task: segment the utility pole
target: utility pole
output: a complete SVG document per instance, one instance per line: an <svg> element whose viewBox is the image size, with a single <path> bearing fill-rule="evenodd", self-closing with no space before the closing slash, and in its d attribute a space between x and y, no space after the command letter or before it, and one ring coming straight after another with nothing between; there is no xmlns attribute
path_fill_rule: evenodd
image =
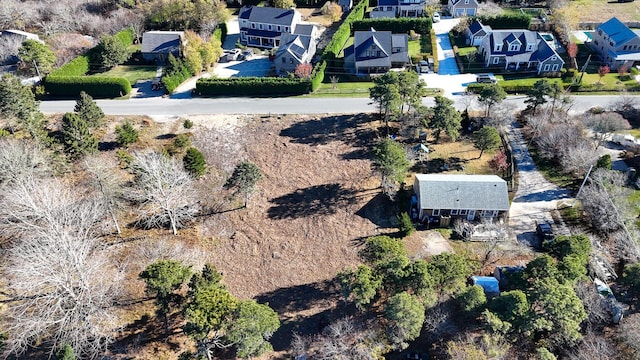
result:
<svg viewBox="0 0 640 360"><path fill-rule="evenodd" d="M575 206L575 205L580 194L593 168L593 165L591 165L581 185L574 201L572 205L572 207Z"/></svg>
<svg viewBox="0 0 640 360"><path fill-rule="evenodd" d="M581 70L581 75L578 84L581 84L583 77L584 73L585 73L589 63L590 62L591 54L590 54L587 59Z"/></svg>

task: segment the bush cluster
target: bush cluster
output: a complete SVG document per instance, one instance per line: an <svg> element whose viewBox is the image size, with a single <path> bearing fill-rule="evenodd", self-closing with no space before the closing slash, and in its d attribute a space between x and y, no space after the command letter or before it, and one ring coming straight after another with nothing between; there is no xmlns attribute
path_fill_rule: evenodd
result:
<svg viewBox="0 0 640 360"><path fill-rule="evenodd" d="M435 30L431 28L430 33L432 50L432 54L434 63L433 64L435 73L438 73L439 67L439 63L437 49L437 40L435 32Z"/></svg>
<svg viewBox="0 0 640 360"><path fill-rule="evenodd" d="M46 92L53 96L69 98L77 98L82 90L94 98L111 98L124 96L130 93L131 89L131 85L129 81L124 78L76 76L72 77L48 76L45 80L44 84Z"/></svg>
<svg viewBox="0 0 640 360"><path fill-rule="evenodd" d="M227 23L221 23L215 30L212 35L218 39L222 45L226 39L228 30L226 24Z"/></svg>
<svg viewBox="0 0 640 360"><path fill-rule="evenodd" d="M54 77L66 77L83 76L89 72L89 57L86 53L75 58L51 73L47 76Z"/></svg>
<svg viewBox="0 0 640 360"><path fill-rule="evenodd" d="M229 96L248 96L293 95L309 93L312 87L312 81L308 79L292 78L262 77L242 77L225 79L213 78L199 79L196 84L196 91L199 95L210 96L228 95Z"/></svg>
<svg viewBox="0 0 640 360"><path fill-rule="evenodd" d="M132 28L127 28L120 31L113 36L126 46L132 45L135 39L135 34Z"/></svg>
<svg viewBox="0 0 640 360"><path fill-rule="evenodd" d="M171 93L183 82L193 75L183 60L175 58L171 53L169 56L167 65L164 69L162 80L166 93Z"/></svg>
<svg viewBox="0 0 640 360"><path fill-rule="evenodd" d="M493 16L487 15L476 17L482 24L491 26L491 28L496 29L529 29L531 24L531 16L527 14L509 13L507 14L502 14Z"/></svg>
<svg viewBox="0 0 640 360"><path fill-rule="evenodd" d="M425 34L429 33L432 27L432 22L430 18L423 17L421 18L390 18L368 19L357 20L353 22L352 31L367 31L373 27L376 31L390 31L393 33L408 33L412 30L416 32L416 33Z"/></svg>
<svg viewBox="0 0 640 360"><path fill-rule="evenodd" d="M337 30L325 48L322 55L323 59L332 59L336 58L351 35L351 25L356 21L364 19L364 14L368 4L368 1L362 1L356 5L347 16L344 21Z"/></svg>
<svg viewBox="0 0 640 360"><path fill-rule="evenodd" d="M315 91L320 85L323 82L324 78L325 71L327 64L328 63L324 60L319 63L318 63L314 66L313 71L311 75L311 91Z"/></svg>

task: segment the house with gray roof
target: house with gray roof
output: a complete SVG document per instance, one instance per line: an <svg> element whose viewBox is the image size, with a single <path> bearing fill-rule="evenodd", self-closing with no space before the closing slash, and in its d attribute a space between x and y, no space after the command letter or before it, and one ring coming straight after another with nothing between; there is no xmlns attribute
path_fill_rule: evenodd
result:
<svg viewBox="0 0 640 360"><path fill-rule="evenodd" d="M295 33L296 28L301 21L301 14L293 9L284 9L269 7L246 6L241 8L238 17L240 32L240 42L245 45L269 49L279 47L282 34L291 34Z"/></svg>
<svg viewBox="0 0 640 360"><path fill-rule="evenodd" d="M472 16L476 16L479 4L477 0L448 0L447 7L450 13L453 17Z"/></svg>
<svg viewBox="0 0 640 360"><path fill-rule="evenodd" d="M479 46L484 38L486 36L493 30L489 25L485 25L481 23L477 18L465 30L465 36L467 45L474 46Z"/></svg>
<svg viewBox="0 0 640 360"><path fill-rule="evenodd" d="M564 65L564 60L560 57L556 51L539 33L534 31L517 29L518 30L493 30L483 38L481 43L478 48L478 52L483 59L485 67L500 68L507 72L533 72L539 75L551 72L559 72Z"/></svg>
<svg viewBox="0 0 640 360"><path fill-rule="evenodd" d="M592 34L592 40L586 43L591 49L598 53L603 64L607 64L612 70L616 70L622 66L626 66L628 70L633 66L635 61L640 61L640 37L633 31L618 19L614 17L598 26Z"/></svg>
<svg viewBox="0 0 640 360"><path fill-rule="evenodd" d="M505 219L510 207L506 181L495 175L468 175L446 174L416 174L413 189L415 194L412 200L412 212L418 220L422 221L439 223L442 217L448 217L450 221L456 218L464 219L471 221L485 219L490 220Z"/></svg>
<svg viewBox="0 0 640 360"><path fill-rule="evenodd" d="M159 64L165 63L169 56L169 54L173 54L176 57L181 57L184 45L186 45L183 31L148 31L143 34L141 48L143 58L148 61L153 61Z"/></svg>
<svg viewBox="0 0 640 360"><path fill-rule="evenodd" d="M377 6L368 14L372 18L384 18L407 17L421 17L425 12L426 0L378 0Z"/></svg>
<svg viewBox="0 0 640 360"><path fill-rule="evenodd" d="M358 74L368 74L385 73L394 67L403 67L409 62L408 47L408 34L393 34L389 31L377 31L373 28L369 31L356 31L354 34L354 44L344 49L344 65L347 72Z"/></svg>
<svg viewBox="0 0 640 360"><path fill-rule="evenodd" d="M280 40L280 44L275 54L274 61L276 74L281 75L294 72L297 67L302 64L310 64L316 52L316 48L318 37L318 32L316 27L312 25L299 24L296 29L294 34L282 34Z"/></svg>

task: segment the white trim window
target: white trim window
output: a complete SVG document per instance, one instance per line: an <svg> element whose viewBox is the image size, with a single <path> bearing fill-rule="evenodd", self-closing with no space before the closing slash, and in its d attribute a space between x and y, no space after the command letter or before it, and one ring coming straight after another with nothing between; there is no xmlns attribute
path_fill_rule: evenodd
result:
<svg viewBox="0 0 640 360"><path fill-rule="evenodd" d="M468 214L468 210L466 209L460 209L459 211L459 215L466 215Z"/></svg>
<svg viewBox="0 0 640 360"><path fill-rule="evenodd" d="M545 64L543 70L543 71L547 72L548 70L549 72L550 66L549 64Z"/></svg>
<svg viewBox="0 0 640 360"><path fill-rule="evenodd" d="M498 57L494 57L493 60L493 64L498 64L500 60Z"/></svg>
<svg viewBox="0 0 640 360"><path fill-rule="evenodd" d="M450 211L450 215L458 215L458 209L453 209Z"/></svg>
<svg viewBox="0 0 640 360"><path fill-rule="evenodd" d="M432 212L432 216L439 216L440 214L440 209L433 209Z"/></svg>
<svg viewBox="0 0 640 360"><path fill-rule="evenodd" d="M512 44L511 46L510 44L509 51L518 51L519 49L519 45L517 44Z"/></svg>
<svg viewBox="0 0 640 360"><path fill-rule="evenodd" d="M557 72L555 71L559 71L558 70L559 65L558 64L554 64L552 68L552 71Z"/></svg>

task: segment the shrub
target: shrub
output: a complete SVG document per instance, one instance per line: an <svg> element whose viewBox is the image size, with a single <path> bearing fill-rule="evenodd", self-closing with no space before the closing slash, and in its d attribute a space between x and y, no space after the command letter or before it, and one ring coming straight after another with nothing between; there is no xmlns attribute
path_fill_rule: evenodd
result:
<svg viewBox="0 0 640 360"><path fill-rule="evenodd" d="M397 217L399 223L398 228L399 232L404 236L408 236L415 232L415 228L409 215L407 212L401 212Z"/></svg>
<svg viewBox="0 0 640 360"><path fill-rule="evenodd" d="M199 150L191 146L186 152L183 158L183 164L185 169L197 178L205 174L206 170L206 164L204 156Z"/></svg>
<svg viewBox="0 0 640 360"><path fill-rule="evenodd" d="M635 67L631 67L630 71L631 75L636 76L640 74L640 70L639 70Z"/></svg>
<svg viewBox="0 0 640 360"><path fill-rule="evenodd" d="M162 83L164 87L166 93L172 93L178 86L192 75L193 75L185 63L185 62L180 59L175 58L171 53L168 59L168 63L164 70L162 78Z"/></svg>
<svg viewBox="0 0 640 360"><path fill-rule="evenodd" d="M435 32L434 28L433 30L432 28L430 32L432 51L434 72L438 74L439 66L438 56L437 49L437 40Z"/></svg>
<svg viewBox="0 0 640 360"><path fill-rule="evenodd" d="M480 20L482 24L487 25L494 29L529 29L531 22L531 16L527 14L517 13L509 13L507 14L503 14L492 16L487 15L476 17L476 19Z"/></svg>
<svg viewBox="0 0 640 360"><path fill-rule="evenodd" d="M82 90L94 98L112 98L124 96L129 94L131 90L131 84L127 79L123 78L74 76L70 77L49 76L45 80L44 85L47 93L52 96L68 98L77 98Z"/></svg>
<svg viewBox="0 0 640 360"><path fill-rule="evenodd" d="M116 151L116 156L118 160L120 168L123 169L127 169L133 163L134 159L135 158L126 151L121 149Z"/></svg>
<svg viewBox="0 0 640 360"><path fill-rule="evenodd" d="M186 134L180 134L175 137L173 144L176 148L184 148L190 145L191 144L189 136Z"/></svg>
<svg viewBox="0 0 640 360"><path fill-rule="evenodd" d="M192 128L194 124L193 123L190 119L185 119L183 123L183 127L186 129L190 129Z"/></svg>
<svg viewBox="0 0 640 360"><path fill-rule="evenodd" d="M605 154L598 159L596 167L599 168L603 168L609 170L611 170L612 163L611 158L612 157L608 154Z"/></svg>
<svg viewBox="0 0 640 360"><path fill-rule="evenodd" d="M135 34L132 28L127 28L120 31L113 36L120 41L123 45L127 46L132 45L135 39Z"/></svg>
<svg viewBox="0 0 640 360"><path fill-rule="evenodd" d="M431 18L421 17L423 18L389 18L367 19L358 20L353 22L352 31L366 31L373 28L377 31L390 31L393 33L408 33L413 30L415 32L422 34L428 34L432 27Z"/></svg>
<svg viewBox="0 0 640 360"><path fill-rule="evenodd" d="M312 86L310 79L289 78L259 77L243 77L237 78L221 79L217 78L199 79L196 84L196 92L201 95L207 96L224 95L238 96L273 95L294 95L310 93Z"/></svg>
<svg viewBox="0 0 640 360"><path fill-rule="evenodd" d="M116 126L115 131L117 135L117 140L119 145L125 147L129 145L138 141L139 135L137 130L132 126L131 122L127 120L122 126Z"/></svg>
<svg viewBox="0 0 640 360"><path fill-rule="evenodd" d="M54 71L49 74L50 77L62 77L83 76L89 72L89 56L85 54L77 57L72 60L66 64Z"/></svg>
<svg viewBox="0 0 640 360"><path fill-rule="evenodd" d="M311 77L311 91L315 91L320 85L323 82L324 78L325 71L327 64L326 60L321 62L317 64L316 64L313 70Z"/></svg>

